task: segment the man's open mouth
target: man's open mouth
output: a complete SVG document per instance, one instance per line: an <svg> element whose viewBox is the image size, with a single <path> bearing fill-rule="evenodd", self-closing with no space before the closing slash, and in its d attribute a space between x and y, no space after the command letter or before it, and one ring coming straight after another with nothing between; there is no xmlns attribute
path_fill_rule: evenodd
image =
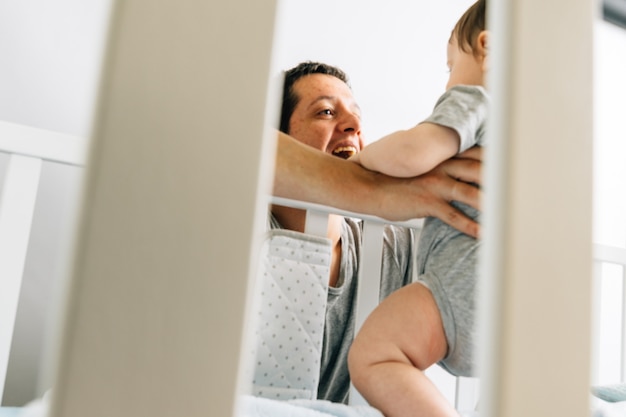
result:
<svg viewBox="0 0 626 417"><path fill-rule="evenodd" d="M357 153L357 151L356 147L352 146L342 146L337 148L332 151L332 155L345 159L349 158Z"/></svg>

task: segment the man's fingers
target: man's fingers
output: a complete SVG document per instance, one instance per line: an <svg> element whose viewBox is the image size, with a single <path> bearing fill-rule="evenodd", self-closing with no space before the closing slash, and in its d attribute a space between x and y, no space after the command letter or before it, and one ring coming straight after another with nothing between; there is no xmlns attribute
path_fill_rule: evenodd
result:
<svg viewBox="0 0 626 417"><path fill-rule="evenodd" d="M460 231L473 237L479 237L479 224L449 203L455 201L468 205L480 211L481 191L476 185L481 183L482 155L482 148L474 147L455 158L449 159L438 166L433 172L442 181L438 183L439 196L443 199L436 205L434 213L439 219Z"/></svg>
<svg viewBox="0 0 626 417"><path fill-rule="evenodd" d="M480 189L473 185L459 181L455 181L450 189L450 194L448 197L449 201L457 201L469 205L477 210L481 210L481 206L482 194Z"/></svg>
<svg viewBox="0 0 626 417"><path fill-rule="evenodd" d="M441 209L436 211L442 215L437 217L441 220L459 231L475 238L479 238L479 224L465 215L459 210L447 203L443 202L440 208Z"/></svg>

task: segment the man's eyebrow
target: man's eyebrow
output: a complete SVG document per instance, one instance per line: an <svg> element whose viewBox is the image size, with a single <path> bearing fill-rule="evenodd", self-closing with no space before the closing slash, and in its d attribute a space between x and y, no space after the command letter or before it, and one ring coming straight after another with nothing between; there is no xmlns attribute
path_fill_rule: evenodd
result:
<svg viewBox="0 0 626 417"><path fill-rule="evenodd" d="M313 106L317 103L321 101L327 100L332 101L336 101L338 97L334 96L323 95L317 97L312 101L308 107L312 107Z"/></svg>
<svg viewBox="0 0 626 417"><path fill-rule="evenodd" d="M312 101L308 107L312 107L317 103L321 101L327 100L332 101L337 101L337 97L335 96L324 95L320 96L319 96ZM356 110L357 110L360 118L361 115L361 109L359 105L355 102L354 102L351 107Z"/></svg>

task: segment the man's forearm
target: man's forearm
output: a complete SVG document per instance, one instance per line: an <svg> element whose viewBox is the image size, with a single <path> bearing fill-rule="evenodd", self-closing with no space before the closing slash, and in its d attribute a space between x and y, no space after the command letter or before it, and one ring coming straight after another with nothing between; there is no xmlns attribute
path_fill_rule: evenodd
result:
<svg viewBox="0 0 626 417"><path fill-rule="evenodd" d="M480 182L480 159L451 160L446 162L427 174L414 178L399 179L370 171L353 162L337 158L302 144L287 135L279 133L275 172L274 195L281 197L295 199L339 208L345 210L374 215L394 221L399 221L430 216L436 217L463 232L472 236L478 236L478 225L450 204L450 201L459 201L479 209L480 193L477 188L456 179L460 178L469 182Z"/></svg>
<svg viewBox="0 0 626 417"><path fill-rule="evenodd" d="M276 196L300 200L336 207L341 209L369 214L376 214L376 204L367 201L367 196L370 192L375 191L376 174L361 167L356 164L324 153L318 150L305 145L282 133L279 133L276 160L274 188L273 192Z"/></svg>

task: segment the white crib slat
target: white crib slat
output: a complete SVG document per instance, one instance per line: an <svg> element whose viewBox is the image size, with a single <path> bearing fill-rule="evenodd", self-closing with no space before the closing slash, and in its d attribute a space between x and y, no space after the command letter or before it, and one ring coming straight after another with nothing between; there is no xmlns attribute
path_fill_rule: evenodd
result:
<svg viewBox="0 0 626 417"><path fill-rule="evenodd" d="M305 233L313 235L318 236L326 237L328 228L328 214L324 212L313 210L308 210L306 216Z"/></svg>
<svg viewBox="0 0 626 417"><path fill-rule="evenodd" d="M369 221L364 221L363 232L362 252L360 257L359 278L359 282L356 299L356 308L355 331L356 334L371 311L378 305L379 301L383 242L384 223ZM351 405L368 404L365 400L355 388L351 385L350 400Z"/></svg>
<svg viewBox="0 0 626 417"><path fill-rule="evenodd" d="M619 361L620 381L626 381L626 249L620 247L610 246L599 244L593 244L594 256L594 268L593 272L594 282L594 309L593 314L594 320L592 329L594 333L592 338L595 357L603 354L600 350L600 330L601 326L600 307L603 301L601 287L601 283L604 278L602 267L603 263L618 265L622 267L622 284L621 313L619 318L620 336L620 346L621 346L619 358L614 358ZM595 366L591 369L596 369L599 364L594 364ZM594 374L594 382L596 377Z"/></svg>
<svg viewBox="0 0 626 417"><path fill-rule="evenodd" d="M244 333L247 304L251 299L265 217L261 193L270 187L275 135L270 129L278 93L277 77L272 77L272 52L277 1L201 0L164 1L111 1L112 12L97 111L85 185L86 191L69 280L66 311L50 416L83 417L183 415L187 417L234 416L238 395L242 393L247 357L240 355L250 338ZM252 58L260 68L247 74L241 84L237 72ZM241 113L248 116L246 123L235 123ZM235 166L244 167L234 180L232 172ZM140 78L142 87L128 89ZM225 103L217 103L214 97L224 97Z"/></svg>
<svg viewBox="0 0 626 417"><path fill-rule="evenodd" d="M475 410L478 396L479 386L479 380L476 378L456 377L455 402L455 407L459 412L471 411Z"/></svg>
<svg viewBox="0 0 626 417"><path fill-rule="evenodd" d="M359 284L357 294L357 304L356 313L355 332L358 331L369 314L379 303L379 293L381 274L381 267L383 243L383 237L384 225L380 223L364 221L362 249L359 271Z"/></svg>
<svg viewBox="0 0 626 417"><path fill-rule="evenodd" d="M621 381L626 381L626 262L622 266L622 289L621 312L621 353L620 357L621 371Z"/></svg>
<svg viewBox="0 0 626 417"><path fill-rule="evenodd" d="M0 324L0 389L0 402L4 391L5 380L21 285L38 185L40 177L41 165L41 159L16 155L11 155L0 201Z"/></svg>
<svg viewBox="0 0 626 417"><path fill-rule="evenodd" d="M592 264L592 293L593 297L592 308L592 333L591 337L593 357L592 370L592 383L596 383L598 379L599 369L599 359L601 344L601 311L600 307L602 291L601 292L602 266L602 262L595 258Z"/></svg>

